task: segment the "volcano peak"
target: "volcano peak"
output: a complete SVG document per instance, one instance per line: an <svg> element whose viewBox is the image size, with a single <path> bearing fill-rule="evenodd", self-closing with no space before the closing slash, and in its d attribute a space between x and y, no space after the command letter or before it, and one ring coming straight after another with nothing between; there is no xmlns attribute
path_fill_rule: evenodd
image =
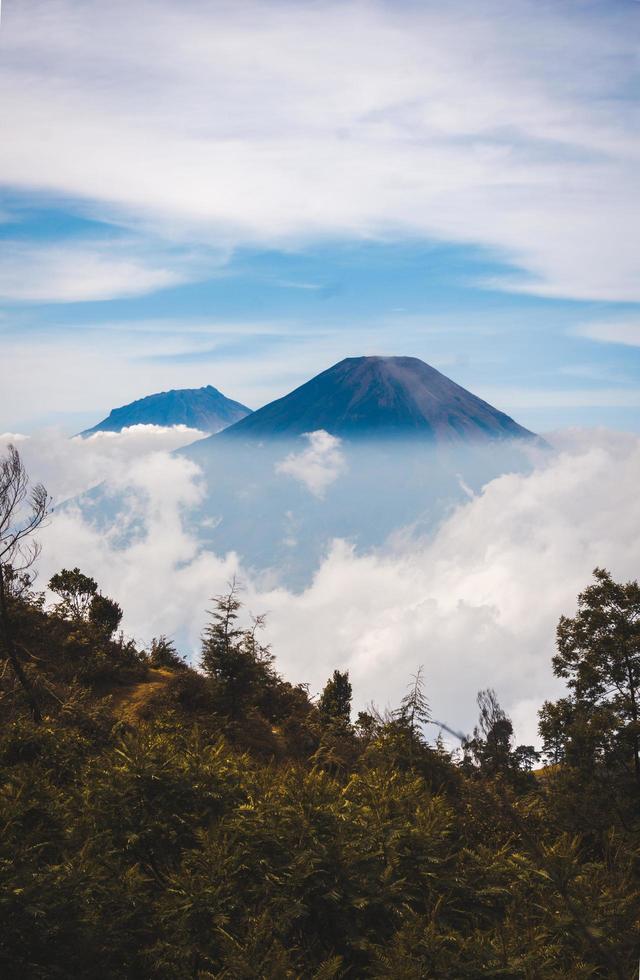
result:
<svg viewBox="0 0 640 980"><path fill-rule="evenodd" d="M286 438L321 429L342 438L352 439L375 438L420 438L428 441L449 443L514 438L533 438L533 434L506 415L451 380L430 365L415 357L371 355L345 358L286 395L272 402L231 426L217 437L228 439L242 437L249 439Z"/></svg>

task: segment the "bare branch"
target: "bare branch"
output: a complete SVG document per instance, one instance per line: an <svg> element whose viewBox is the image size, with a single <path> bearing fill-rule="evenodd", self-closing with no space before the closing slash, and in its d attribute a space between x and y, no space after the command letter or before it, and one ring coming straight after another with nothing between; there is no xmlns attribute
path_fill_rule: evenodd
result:
<svg viewBox="0 0 640 980"><path fill-rule="evenodd" d="M28 476L17 449L10 444L6 455L0 459L0 640L14 671L29 701L35 721L41 720L40 709L31 684L20 662L13 632L10 612L9 591L17 576L23 576L36 560L40 551L39 545L33 538L34 533L43 526L50 508L50 499L43 485L38 483L30 489Z"/></svg>

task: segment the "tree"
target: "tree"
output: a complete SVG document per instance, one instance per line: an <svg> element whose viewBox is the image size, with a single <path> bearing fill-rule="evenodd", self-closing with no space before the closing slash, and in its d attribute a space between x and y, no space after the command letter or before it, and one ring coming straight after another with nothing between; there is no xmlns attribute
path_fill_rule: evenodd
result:
<svg viewBox="0 0 640 980"><path fill-rule="evenodd" d="M513 757L516 767L520 772L531 773L535 765L539 764L541 753L532 745L528 745L522 744L517 746L513 751Z"/></svg>
<svg viewBox="0 0 640 980"><path fill-rule="evenodd" d="M35 581L36 574L27 570L17 571L8 563L4 565L4 586L6 596L10 597L16 600L25 600L32 603L37 602L41 604L44 600L44 594L37 595L32 588Z"/></svg>
<svg viewBox="0 0 640 980"><path fill-rule="evenodd" d="M430 722L431 718L429 705L424 692L423 669L421 665L413 677L407 693L402 700L398 714L399 718L407 727L413 741L424 741L423 727Z"/></svg>
<svg viewBox="0 0 640 980"><path fill-rule="evenodd" d="M79 568L63 569L52 577L48 584L50 590L61 598L54 608L56 613L76 624L88 623L109 639L117 629L123 616L123 610L116 601L99 593L97 583L93 578L82 573Z"/></svg>
<svg viewBox="0 0 640 980"><path fill-rule="evenodd" d="M522 781L522 773L530 773L539 756L533 745L514 745L514 733L512 721L502 708L493 689L488 688L478 692L477 699L479 710L479 719L472 738L463 743L464 751L471 754L476 765L482 774L490 776L498 775L515 777L517 782Z"/></svg>
<svg viewBox="0 0 640 980"><path fill-rule="evenodd" d="M578 612L574 618L561 617L557 630L557 653L553 659L554 674L567 680L571 694L562 712L547 710L541 724L549 737L554 726L556 737L559 720L564 719L564 742L579 738L578 725L582 728L582 736L590 739L592 750L592 764L613 756L626 765L631 759L636 782L640 787L640 587L637 581L616 584L608 571L597 567L594 571L595 582L578 596Z"/></svg>
<svg viewBox="0 0 640 980"><path fill-rule="evenodd" d="M9 593L17 578L24 582L28 569L32 567L39 553L39 546L33 536L45 521L50 505L50 499L44 486L39 483L29 488L29 479L19 454L13 445L9 445L6 456L0 459L0 626L3 646L18 680L26 694L34 719L40 722L41 712L33 688L20 662L13 630L9 606Z"/></svg>
<svg viewBox="0 0 640 980"><path fill-rule="evenodd" d="M242 635L242 631L237 625L238 613L241 607L241 603L238 597L239 590L235 578L229 584L229 589L227 593L216 596L212 599L214 607L210 612L211 621L205 628L203 636L201 659L201 667L205 672L214 677L224 670L224 664L231 656L233 650L237 645Z"/></svg>
<svg viewBox="0 0 640 980"><path fill-rule="evenodd" d="M408 741L409 762L413 763L415 750L426 745L426 741L423 730L431 719L429 704L424 693L423 669L421 665L413 677L407 692L401 701L399 709L395 712L392 724Z"/></svg>
<svg viewBox="0 0 640 980"><path fill-rule="evenodd" d="M598 708L583 701L579 702L572 697L566 697L553 702L545 701L539 712L539 733L541 737L545 756L549 763L554 764L564 763L573 768L590 773L597 758L610 758L615 754L614 745L615 719L609 706L603 705Z"/></svg>
<svg viewBox="0 0 640 980"><path fill-rule="evenodd" d="M239 719L243 708L255 694L256 685L261 681L265 681L270 673L270 658L267 650L257 642L256 632L264 623L264 617L256 619L251 629L242 629L236 624L242 604L239 598L239 588L234 578L229 584L229 591L213 598L214 608L210 611L211 620L204 631L202 643L201 667L217 684L221 709L234 720Z"/></svg>
<svg viewBox="0 0 640 980"><path fill-rule="evenodd" d="M55 608L60 615L75 622L85 621L88 617L91 604L98 591L97 582L92 578L82 573L76 566L73 570L63 569L52 577L48 583L49 589L60 597L60 601Z"/></svg>
<svg viewBox="0 0 640 980"><path fill-rule="evenodd" d="M173 641L164 635L159 637L152 639L149 651L149 660L150 666L154 668L177 669L185 670L187 665L178 652Z"/></svg>
<svg viewBox="0 0 640 980"><path fill-rule="evenodd" d="M92 598L88 610L88 622L109 638L117 630L123 615L123 610L117 602L97 592Z"/></svg>
<svg viewBox="0 0 640 980"><path fill-rule="evenodd" d="M477 701L480 712L478 725L474 731L474 743L475 753L482 768L492 774L506 771L510 767L513 736L513 724L500 705L494 690L489 688L478 692Z"/></svg>
<svg viewBox="0 0 640 980"><path fill-rule="evenodd" d="M348 671L342 672L336 669L324 688L318 704L321 717L325 723L336 722L346 726L350 725L351 713L352 687L349 678Z"/></svg>

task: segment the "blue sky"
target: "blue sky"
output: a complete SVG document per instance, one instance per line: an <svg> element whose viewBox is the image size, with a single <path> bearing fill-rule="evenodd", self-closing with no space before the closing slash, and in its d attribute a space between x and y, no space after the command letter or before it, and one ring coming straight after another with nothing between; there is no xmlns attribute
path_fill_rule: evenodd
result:
<svg viewBox="0 0 640 980"><path fill-rule="evenodd" d="M0 109L10 138L0 157L0 333L4 364L0 403L0 430L27 431L53 423L73 432L105 415L109 408L153 391L211 383L255 408L345 356L364 353L417 355L539 432L574 424L640 430L640 242L637 125L640 72L640 4L603 2L399 3L183 3L78 3L27 1L3 6L0 34Z"/></svg>

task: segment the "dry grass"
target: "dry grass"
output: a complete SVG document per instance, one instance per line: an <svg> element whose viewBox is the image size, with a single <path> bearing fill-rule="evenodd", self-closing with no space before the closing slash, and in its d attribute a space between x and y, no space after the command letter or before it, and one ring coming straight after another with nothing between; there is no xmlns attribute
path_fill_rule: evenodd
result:
<svg viewBox="0 0 640 980"><path fill-rule="evenodd" d="M171 670L161 669L150 669L148 677L144 680L124 688L120 688L112 693L112 706L115 714L121 719L131 723L140 721L142 712L150 699L161 691L175 675Z"/></svg>

